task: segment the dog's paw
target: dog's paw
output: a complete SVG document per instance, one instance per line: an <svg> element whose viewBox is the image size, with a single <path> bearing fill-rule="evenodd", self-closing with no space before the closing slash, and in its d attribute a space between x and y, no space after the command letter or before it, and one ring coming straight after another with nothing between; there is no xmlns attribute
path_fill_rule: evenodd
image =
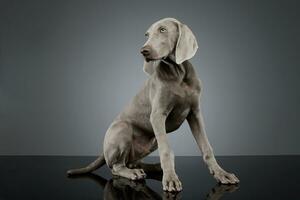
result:
<svg viewBox="0 0 300 200"><path fill-rule="evenodd" d="M240 182L238 178L234 175L236 174L226 172L226 171L221 168L216 168L218 169L210 169L210 172L219 183L224 184L238 184Z"/></svg>
<svg viewBox="0 0 300 200"><path fill-rule="evenodd" d="M164 173L162 181L163 186L163 190L165 191L172 192L178 192L182 190L182 185L176 173Z"/></svg>

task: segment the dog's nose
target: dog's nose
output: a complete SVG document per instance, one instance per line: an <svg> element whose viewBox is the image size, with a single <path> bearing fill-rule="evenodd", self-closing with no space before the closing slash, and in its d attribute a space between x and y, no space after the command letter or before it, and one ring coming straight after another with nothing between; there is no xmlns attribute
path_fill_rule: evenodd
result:
<svg viewBox="0 0 300 200"><path fill-rule="evenodd" d="M148 56L150 53L150 47L148 46L144 46L143 48L142 46L140 53L145 56Z"/></svg>

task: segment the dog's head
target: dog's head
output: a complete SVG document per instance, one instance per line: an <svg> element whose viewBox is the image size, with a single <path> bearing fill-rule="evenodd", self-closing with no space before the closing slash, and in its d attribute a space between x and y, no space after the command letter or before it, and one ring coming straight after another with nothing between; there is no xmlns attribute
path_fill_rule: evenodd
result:
<svg viewBox="0 0 300 200"><path fill-rule="evenodd" d="M149 29L145 33L147 40L143 47L141 49L141 53L144 57L146 62L163 59L168 57L178 64L180 64L185 61L193 57L197 51L198 45L195 37L191 30L184 24L173 18L165 18L158 21L151 25Z"/></svg>

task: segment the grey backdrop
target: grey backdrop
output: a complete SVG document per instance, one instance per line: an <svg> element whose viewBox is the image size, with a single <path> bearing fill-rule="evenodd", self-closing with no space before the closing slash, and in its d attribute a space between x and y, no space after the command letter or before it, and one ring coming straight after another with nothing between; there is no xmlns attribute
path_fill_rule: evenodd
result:
<svg viewBox="0 0 300 200"><path fill-rule="evenodd" d="M106 130L113 119L137 92L147 77L142 70L143 59L139 54L139 49L145 41L144 32L156 20L166 17L174 17L185 23L192 29L198 40L199 50L192 61L204 85L202 104L209 139L217 155L300 154L299 120L300 108L299 50L300 46L299 5L296 1L177 1L143 0L133 1L28 1L0 0L0 149L0 154L5 155L21 154L48 155L96 155L101 151L102 143ZM174 134L167 135L176 155L199 155L199 151L186 123Z"/></svg>

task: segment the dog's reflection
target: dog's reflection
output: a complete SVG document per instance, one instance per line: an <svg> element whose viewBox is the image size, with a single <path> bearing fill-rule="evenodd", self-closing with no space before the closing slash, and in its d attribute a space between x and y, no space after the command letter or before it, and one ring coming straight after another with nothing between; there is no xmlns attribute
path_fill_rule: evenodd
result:
<svg viewBox="0 0 300 200"><path fill-rule="evenodd" d="M177 200L181 199L181 192L177 193L164 192L160 195L149 187L146 184L145 180L133 181L125 178L119 177L113 177L112 179L108 180L98 175L94 174L88 174L82 175L72 176L72 178L81 179L91 179L99 185L104 189L103 199L107 200L134 199L138 200L141 199L150 199ZM221 199L224 194L228 192L233 192L238 189L238 185L227 185L217 184L214 188L213 187L206 196L205 200L217 200ZM154 174L147 174L147 179L152 179L160 181L162 180L162 174L152 173Z"/></svg>
<svg viewBox="0 0 300 200"><path fill-rule="evenodd" d="M231 185L217 184L216 186L212 188L208 194L206 196L206 200L217 200L221 199L224 194L229 192L230 193L231 193L237 190L240 187L237 185Z"/></svg>

